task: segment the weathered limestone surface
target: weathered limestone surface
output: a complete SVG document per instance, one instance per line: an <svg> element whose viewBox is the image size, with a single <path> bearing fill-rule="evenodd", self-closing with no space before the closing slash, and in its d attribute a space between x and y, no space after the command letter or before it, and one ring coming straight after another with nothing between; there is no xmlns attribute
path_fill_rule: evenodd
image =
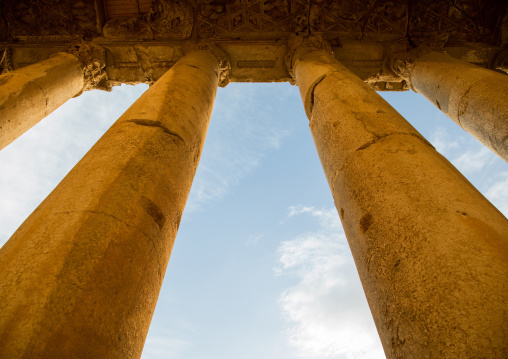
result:
<svg viewBox="0 0 508 359"><path fill-rule="evenodd" d="M360 275L363 285L387 358L508 358L508 220L493 206L399 114L378 95L325 51L313 51L296 58L295 75L310 122L310 128Z"/></svg>
<svg viewBox="0 0 508 359"><path fill-rule="evenodd" d="M84 84L82 65L75 56L64 53L59 53L46 60L0 76L0 149L5 147L69 99L81 92Z"/></svg>
<svg viewBox="0 0 508 359"><path fill-rule="evenodd" d="M495 153L508 162L508 76L491 70L481 68L466 62L455 59L445 54L435 52L431 52L415 59L404 66L411 86L413 90L422 94L430 101L465 130L469 132Z"/></svg>
<svg viewBox="0 0 508 359"><path fill-rule="evenodd" d="M25 222L0 251L0 358L136 358L140 356L187 197L200 157L218 84L219 70L217 59L206 51L195 51L186 55L128 109Z"/></svg>

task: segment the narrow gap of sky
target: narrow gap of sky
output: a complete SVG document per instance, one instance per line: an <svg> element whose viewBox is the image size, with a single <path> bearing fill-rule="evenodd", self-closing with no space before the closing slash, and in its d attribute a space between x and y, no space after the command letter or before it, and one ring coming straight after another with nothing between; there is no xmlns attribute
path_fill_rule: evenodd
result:
<svg viewBox="0 0 508 359"><path fill-rule="evenodd" d="M224 89L219 89L205 146L176 241L142 357L146 359L214 358L227 359L269 359L380 358L384 356L332 198L312 140L297 88L286 84L231 84ZM106 130L148 87L141 85L116 87L112 93L92 91L71 100L0 153L0 245L4 244L16 229ZM504 214L508 214L508 165L457 126L420 95L407 92L381 94L392 105L473 183Z"/></svg>

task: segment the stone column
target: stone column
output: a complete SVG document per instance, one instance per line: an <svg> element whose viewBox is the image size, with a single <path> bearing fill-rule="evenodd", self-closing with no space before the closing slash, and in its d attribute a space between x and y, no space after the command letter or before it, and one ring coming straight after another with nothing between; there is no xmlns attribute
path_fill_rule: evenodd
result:
<svg viewBox="0 0 508 359"><path fill-rule="evenodd" d="M388 358L506 358L508 351L508 220L492 205L398 113L369 87L337 61L331 53L304 44L297 49L291 65L310 121L310 128L338 211L386 354Z"/></svg>
<svg viewBox="0 0 508 359"><path fill-rule="evenodd" d="M23 224L0 251L0 358L139 358L141 353L180 221L204 143L218 83L219 67L217 58L207 51L191 51L180 60L126 111Z"/></svg>
<svg viewBox="0 0 508 359"><path fill-rule="evenodd" d="M508 162L508 77L501 73L479 67L438 52L430 52L421 56L403 55L395 60L392 65L393 69L408 81L415 92L419 92L460 126L475 137L495 153Z"/></svg>
<svg viewBox="0 0 508 359"><path fill-rule="evenodd" d="M0 76L0 149L5 147L48 115L68 100L82 91L84 83L82 65L78 58L70 54L64 53L59 53L44 61L4 74Z"/></svg>

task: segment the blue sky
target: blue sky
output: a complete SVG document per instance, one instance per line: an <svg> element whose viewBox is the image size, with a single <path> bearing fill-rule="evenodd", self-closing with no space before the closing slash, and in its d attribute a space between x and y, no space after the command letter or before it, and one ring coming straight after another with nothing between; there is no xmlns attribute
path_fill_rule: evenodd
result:
<svg viewBox="0 0 508 359"><path fill-rule="evenodd" d="M326 180L315 149L297 88L288 84L230 84L224 89L219 89L205 146L169 264L142 358L147 359L194 359L260 359L384 358L382 350ZM104 132L148 86L117 86L112 93L90 91L68 102L0 153L0 246L4 243L23 221L49 193ZM508 212L508 165L457 126L420 95L407 92L381 94L507 216Z"/></svg>

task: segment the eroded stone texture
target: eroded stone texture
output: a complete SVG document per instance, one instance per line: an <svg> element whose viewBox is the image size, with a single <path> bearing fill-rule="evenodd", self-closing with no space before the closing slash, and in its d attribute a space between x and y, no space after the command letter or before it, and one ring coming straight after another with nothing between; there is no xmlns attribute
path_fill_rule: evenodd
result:
<svg viewBox="0 0 508 359"><path fill-rule="evenodd" d="M75 56L64 53L59 53L47 60L4 74L0 76L0 149L5 147L69 99L82 91L84 84L82 66L80 62Z"/></svg>
<svg viewBox="0 0 508 359"><path fill-rule="evenodd" d="M198 163L206 134L218 83L219 69L217 59L206 51L196 51L185 56L177 63L127 110L24 223L0 251L0 358L136 358L140 356L184 207Z"/></svg>
<svg viewBox="0 0 508 359"><path fill-rule="evenodd" d="M352 252L387 358L507 358L508 351L508 220L494 207L396 111L370 88L326 52L316 51L301 55L295 62L295 75L310 122L310 128Z"/></svg>
<svg viewBox="0 0 508 359"><path fill-rule="evenodd" d="M403 63L402 70L403 76L406 76L413 90L423 95L450 118L506 161L508 161L508 108L507 104L508 84L508 79L506 75L478 67L469 63L455 59L442 53L432 52Z"/></svg>

